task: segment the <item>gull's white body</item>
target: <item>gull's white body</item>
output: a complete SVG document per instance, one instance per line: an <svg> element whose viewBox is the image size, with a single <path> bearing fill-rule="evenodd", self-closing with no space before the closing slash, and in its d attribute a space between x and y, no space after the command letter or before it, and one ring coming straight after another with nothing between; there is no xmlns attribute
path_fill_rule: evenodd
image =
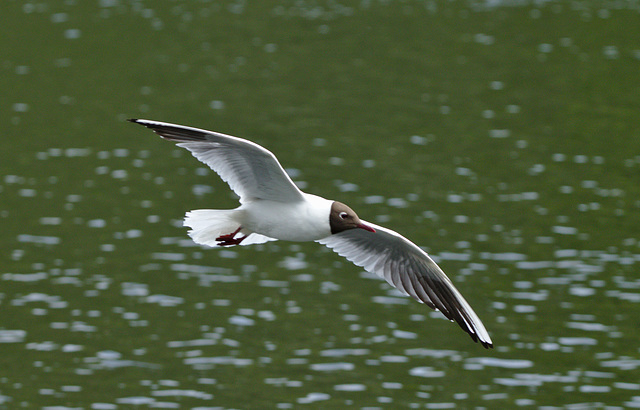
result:
<svg viewBox="0 0 640 410"><path fill-rule="evenodd" d="M361 220L363 229L348 229L333 233L330 219L333 201L299 191L272 153L253 142L223 134L185 126L146 120L130 120L152 129L165 139L179 142L178 146L188 149L198 159L211 167L239 195L241 206L231 210L196 210L188 212L184 224L192 228L188 233L196 243L212 246L247 245L276 240L299 241L316 241L327 246L357 265L380 276L403 293L442 312L449 319L458 323L472 338L487 348L493 347L491 338L479 318L450 280L426 252L396 232Z"/></svg>
<svg viewBox="0 0 640 410"><path fill-rule="evenodd" d="M331 235L328 216L332 202L318 196L303 193L302 200L293 202L285 203L270 200L254 199L245 202L238 208L231 210L198 210L187 212L184 225L193 228L189 233L197 243L214 247L219 245L216 238L233 231L240 227L239 233L248 237L239 244L248 245L274 240L299 241L315 241Z"/></svg>
<svg viewBox="0 0 640 410"><path fill-rule="evenodd" d="M276 239L290 241L313 241L321 239L331 234L329 223L327 216L330 211L332 201L314 195L304 194L302 201L284 204L280 202L265 200L257 200L243 204L240 208L246 208L242 221L242 226L253 232L259 232L265 235Z"/></svg>

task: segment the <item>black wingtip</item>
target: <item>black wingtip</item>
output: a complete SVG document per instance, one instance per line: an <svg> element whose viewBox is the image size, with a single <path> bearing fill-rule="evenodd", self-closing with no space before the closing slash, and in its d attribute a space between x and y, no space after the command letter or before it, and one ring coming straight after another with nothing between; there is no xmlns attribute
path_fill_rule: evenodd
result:
<svg viewBox="0 0 640 410"><path fill-rule="evenodd" d="M141 119L128 119L128 121L142 125L150 129L164 139L175 142L206 142L211 132L204 130L180 125L149 120Z"/></svg>
<svg viewBox="0 0 640 410"><path fill-rule="evenodd" d="M488 342L479 338L477 334L470 332L463 328L469 334L473 341L480 344L486 349L493 349L494 347L493 342L490 341Z"/></svg>
<svg viewBox="0 0 640 410"><path fill-rule="evenodd" d="M482 340L477 337L477 335L471 335L472 338L474 342L481 344L485 349L493 349L494 347L493 343Z"/></svg>

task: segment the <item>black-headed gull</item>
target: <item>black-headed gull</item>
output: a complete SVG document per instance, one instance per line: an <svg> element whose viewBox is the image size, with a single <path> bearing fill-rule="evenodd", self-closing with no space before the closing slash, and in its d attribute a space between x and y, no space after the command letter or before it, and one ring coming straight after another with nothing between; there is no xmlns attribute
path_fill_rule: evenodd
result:
<svg viewBox="0 0 640 410"><path fill-rule="evenodd" d="M187 212L183 225L190 227L189 235L196 243L216 247L255 244L275 240L302 241L316 241L327 246L356 265L383 278L403 293L442 312L450 321L455 321L477 342L488 348L494 347L491 338L479 318L442 270L423 250L396 232L360 219L354 211L345 204L302 192L293 182L270 151L250 141L220 133L168 123L132 118L130 121L146 126L165 139L176 142L217 173L239 197L240 207L230 210L196 210Z"/></svg>

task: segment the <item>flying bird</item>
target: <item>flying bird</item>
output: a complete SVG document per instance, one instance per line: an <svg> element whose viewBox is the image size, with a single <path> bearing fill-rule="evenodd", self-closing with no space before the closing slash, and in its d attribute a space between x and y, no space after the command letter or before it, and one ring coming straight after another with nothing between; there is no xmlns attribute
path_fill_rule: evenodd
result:
<svg viewBox="0 0 640 410"><path fill-rule="evenodd" d="M239 197L240 207L229 210L200 209L187 212L183 225L192 228L188 233L196 243L216 247L256 244L277 240L298 241L315 241L326 246L355 264L381 277L404 294L441 312L450 320L455 322L476 341L486 348L493 348L493 343L482 322L451 281L425 251L396 232L363 220L348 206L342 203L302 192L292 181L273 154L262 146L247 140L211 131L168 123L139 119L130 119L130 121L149 128L166 140L177 142L177 146L187 149L199 160L207 165L221 177Z"/></svg>

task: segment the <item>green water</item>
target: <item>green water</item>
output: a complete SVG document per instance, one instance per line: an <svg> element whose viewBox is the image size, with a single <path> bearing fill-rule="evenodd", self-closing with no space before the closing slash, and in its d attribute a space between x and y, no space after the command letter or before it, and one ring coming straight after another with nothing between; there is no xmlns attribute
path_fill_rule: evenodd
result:
<svg viewBox="0 0 640 410"><path fill-rule="evenodd" d="M555 2L367 1L356 2L314 1L78 1L0 2L0 135L0 260L0 407L10 409L245 408L640 408L640 240L640 7L636 1ZM236 207L237 200L222 181L191 156L127 120L131 116L180 123L250 138L273 151L303 190L350 204L363 218L398 231L426 249L439 262L482 319L497 347L488 351L473 343L462 330L317 244L276 243L212 251L192 244L180 222L190 209Z"/></svg>

